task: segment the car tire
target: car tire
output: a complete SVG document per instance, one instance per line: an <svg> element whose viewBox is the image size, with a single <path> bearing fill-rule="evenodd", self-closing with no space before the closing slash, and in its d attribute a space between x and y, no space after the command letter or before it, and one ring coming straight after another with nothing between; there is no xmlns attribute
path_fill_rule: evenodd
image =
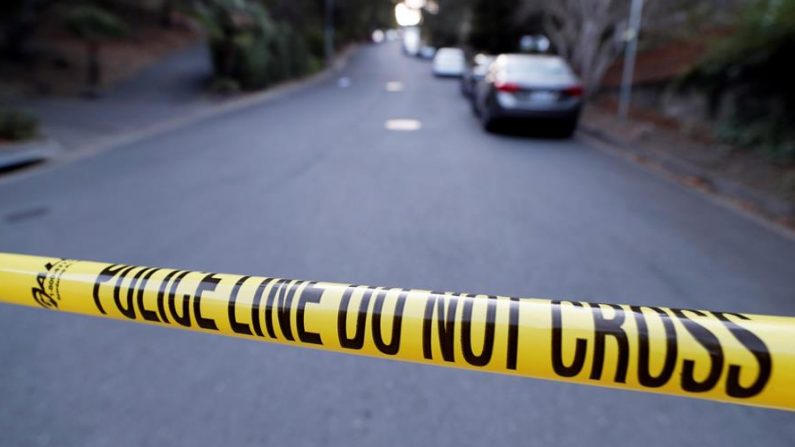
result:
<svg viewBox="0 0 795 447"><path fill-rule="evenodd" d="M578 122L578 117L574 117L566 118L559 123L559 136L562 138L571 138L575 132L577 128Z"/></svg>
<svg viewBox="0 0 795 447"><path fill-rule="evenodd" d="M484 109L480 113L480 115L482 126L485 131L490 133L495 131L497 124L497 120L490 106L488 104L484 106Z"/></svg>
<svg viewBox="0 0 795 447"><path fill-rule="evenodd" d="M471 97L470 98L470 104L471 110L474 116L479 118L480 116L480 111L477 103L477 99L473 96Z"/></svg>

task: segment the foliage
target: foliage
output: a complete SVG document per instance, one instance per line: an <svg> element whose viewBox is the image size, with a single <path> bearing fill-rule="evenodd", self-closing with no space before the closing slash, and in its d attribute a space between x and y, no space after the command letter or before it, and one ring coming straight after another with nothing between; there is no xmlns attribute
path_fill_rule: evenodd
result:
<svg viewBox="0 0 795 447"><path fill-rule="evenodd" d="M112 13L92 4L82 4L70 8L66 13L64 19L65 24L68 30L79 38L89 41L95 41L104 39L124 37L127 33L127 27L119 18Z"/></svg>
<svg viewBox="0 0 795 447"><path fill-rule="evenodd" d="M352 42L368 40L373 30L393 27L393 13L394 3L388 0L334 0L332 14L335 44L338 48ZM325 2L321 0L262 0L265 6L275 20L288 24L298 34L303 38L312 55L322 59L324 48L324 37L323 32L326 19Z"/></svg>
<svg viewBox="0 0 795 447"><path fill-rule="evenodd" d="M0 139L15 141L33 138L38 135L38 121L35 116L27 112L17 110L5 109L0 109Z"/></svg>
<svg viewBox="0 0 795 447"><path fill-rule="evenodd" d="M545 18L545 28L550 38L560 55L569 61L582 80L587 94L593 94L598 90L606 70L619 54L621 47L618 43L625 29L625 22L629 14L629 2L621 0L562 0L546 4L544 8Z"/></svg>
<svg viewBox="0 0 795 447"><path fill-rule="evenodd" d="M193 14L208 34L216 77L234 80L244 89L262 88L282 80L303 75L317 70L321 67L324 56L324 3L316 0L205 0L197 2ZM334 16L335 30L335 40L338 45L368 37L372 30L387 23L391 12L391 3L366 0L350 0L343 2L335 2Z"/></svg>
<svg viewBox="0 0 795 447"><path fill-rule="evenodd" d="M30 57L31 49L30 41L40 23L40 13L52 0L1 0L0 5L0 55L20 60Z"/></svg>
<svg viewBox="0 0 795 447"><path fill-rule="evenodd" d="M733 118L719 124L716 135L722 140L733 145L744 148L754 148L772 161L787 164L795 162L795 131L786 120L778 119L757 119L748 121L737 118Z"/></svg>
<svg viewBox="0 0 795 447"><path fill-rule="evenodd" d="M393 12L394 4L387 0L335 0L334 5L334 18L336 38L340 44L344 45L351 42L362 41L370 39L373 30L386 28L394 26L393 21Z"/></svg>
<svg viewBox="0 0 795 447"><path fill-rule="evenodd" d="M705 58L679 81L679 88L696 88L705 91L709 98L713 114L723 106L728 106L731 111L726 122L722 123L720 134L728 141L745 146L759 148L776 159L795 160L795 132L791 127L791 121L795 113L795 64L790 60L795 52L795 0L773 0L768 2L756 2L743 14L733 34L714 45Z"/></svg>
<svg viewBox="0 0 795 447"><path fill-rule="evenodd" d="M236 80L228 78L217 78L212 81L210 85L209 90L214 93L225 95L236 93L240 91L240 87L238 82Z"/></svg>
<svg viewBox="0 0 795 447"><path fill-rule="evenodd" d="M252 89L261 88L290 77L303 75L309 71L311 56L308 52L305 44L290 27L273 19L261 3L242 0L215 0L201 3L195 9L195 16L207 32L209 40L216 77L233 80L243 89Z"/></svg>
<svg viewBox="0 0 795 447"><path fill-rule="evenodd" d="M423 11L423 20L422 27L425 39L430 45L435 47L458 46L462 44L465 40L465 36L466 26L471 15L472 4L472 0L437 0L438 12L434 13Z"/></svg>
<svg viewBox="0 0 795 447"><path fill-rule="evenodd" d="M4 19L6 19L13 15L17 15L22 14L26 7L26 3L30 3L25 0L6 0L0 3L0 13Z"/></svg>
<svg viewBox="0 0 795 447"><path fill-rule="evenodd" d="M598 89L605 71L619 53L618 37L623 31L628 12L629 0L472 0L472 23L469 42L475 49L492 53L513 52L518 50L520 38L524 35L544 34L551 40L554 50L569 62L582 79L587 92L592 93ZM647 4L659 3L660 0L647 0Z"/></svg>
<svg viewBox="0 0 795 447"><path fill-rule="evenodd" d="M515 0L474 0L472 7L472 27L468 42L475 48L493 54L516 51L521 33L515 28L515 14L519 3Z"/></svg>
<svg viewBox="0 0 795 447"><path fill-rule="evenodd" d="M264 4L275 20L289 25L292 31L299 35L311 57L319 63L324 58L323 9L323 2L315 0L265 0Z"/></svg>

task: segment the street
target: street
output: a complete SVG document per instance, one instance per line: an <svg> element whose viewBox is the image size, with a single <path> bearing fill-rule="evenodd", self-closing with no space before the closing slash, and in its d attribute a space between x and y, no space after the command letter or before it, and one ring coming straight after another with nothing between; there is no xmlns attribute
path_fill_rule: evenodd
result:
<svg viewBox="0 0 795 447"><path fill-rule="evenodd" d="M588 145L582 137L564 139L484 133L453 80L433 78L427 62L401 55L397 43L360 47L341 72L318 84L260 104L213 117L63 165L0 183L0 251L211 271L365 284L795 316L795 241L701 195ZM386 361L3 305L0 309L0 400L0 446L312 445L645 445L791 445L795 435L795 414L659 395L558 383ZM418 120L417 130L389 130L384 123L392 119ZM402 82L402 89L387 91L388 82Z"/></svg>

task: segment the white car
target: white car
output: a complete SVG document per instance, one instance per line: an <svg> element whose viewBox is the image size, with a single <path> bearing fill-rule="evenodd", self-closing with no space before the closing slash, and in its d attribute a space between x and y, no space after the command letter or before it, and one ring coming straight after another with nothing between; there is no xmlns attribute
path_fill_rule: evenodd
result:
<svg viewBox="0 0 795 447"><path fill-rule="evenodd" d="M409 56L417 56L419 53L421 45L419 30L419 28L415 27L408 27L402 30L403 37L402 48L404 53Z"/></svg>
<svg viewBox="0 0 795 447"><path fill-rule="evenodd" d="M459 77L464 73L466 66L465 55L463 50L459 48L439 48L436 53L433 60L433 74L437 76L454 77Z"/></svg>

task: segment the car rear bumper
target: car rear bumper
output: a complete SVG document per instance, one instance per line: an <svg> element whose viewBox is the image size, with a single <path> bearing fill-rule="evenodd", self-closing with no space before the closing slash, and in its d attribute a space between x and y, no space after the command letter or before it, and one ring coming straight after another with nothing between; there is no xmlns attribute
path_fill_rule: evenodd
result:
<svg viewBox="0 0 795 447"><path fill-rule="evenodd" d="M460 78L463 74L463 72L459 70L437 69L434 69L433 72L434 75L440 77L451 77Z"/></svg>
<svg viewBox="0 0 795 447"><path fill-rule="evenodd" d="M499 106L495 108L493 117L497 118L516 119L576 119L580 113L580 107L562 110L538 110L516 109L506 109Z"/></svg>
<svg viewBox="0 0 795 447"><path fill-rule="evenodd" d="M463 76L465 71L465 67L461 65L440 63L434 61L432 68L433 73L438 76L455 77L459 77Z"/></svg>
<svg viewBox="0 0 795 447"><path fill-rule="evenodd" d="M583 103L577 98L570 98L547 104L531 104L508 100L498 94L493 109L494 116L498 118L537 119L545 118L548 119L573 119L578 117Z"/></svg>

